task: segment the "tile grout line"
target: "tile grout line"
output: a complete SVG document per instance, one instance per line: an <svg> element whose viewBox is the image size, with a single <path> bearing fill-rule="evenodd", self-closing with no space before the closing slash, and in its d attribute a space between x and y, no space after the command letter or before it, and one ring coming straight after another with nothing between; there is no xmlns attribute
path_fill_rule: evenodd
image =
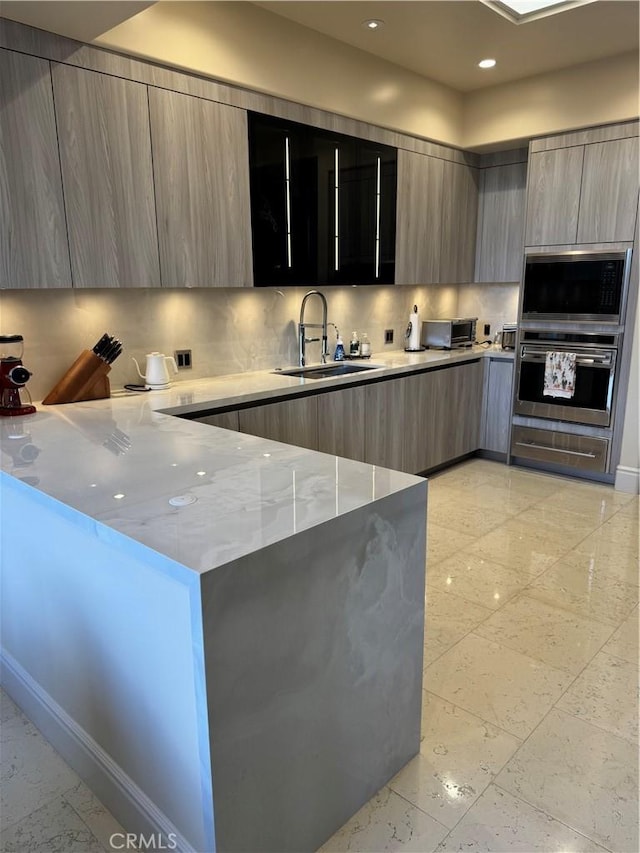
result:
<svg viewBox="0 0 640 853"><path fill-rule="evenodd" d="M494 782L495 787L502 792L522 802L544 815L561 824L571 831L585 839L598 845L610 853L617 853L607 847L598 840L587 835L582 831L572 826L565 821L542 809L536 804L531 802L524 797L517 795L503 787L499 784ZM621 853L621 851L616 852Z"/></svg>

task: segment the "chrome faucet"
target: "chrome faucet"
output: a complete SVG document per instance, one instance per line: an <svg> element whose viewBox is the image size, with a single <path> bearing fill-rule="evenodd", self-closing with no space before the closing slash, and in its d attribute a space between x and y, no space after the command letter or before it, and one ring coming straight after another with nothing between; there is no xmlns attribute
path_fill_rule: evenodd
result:
<svg viewBox="0 0 640 853"><path fill-rule="evenodd" d="M299 349L299 365L304 368L306 361L306 344L312 342L321 342L321 362L326 363L328 354L327 331L327 302L325 297L319 290L310 290L303 298L301 305L299 322L298 327ZM304 319L305 307L308 300L311 296L318 296L322 304L322 323L305 323ZM307 328L313 328L322 329L322 337L317 337L307 338L306 333Z"/></svg>

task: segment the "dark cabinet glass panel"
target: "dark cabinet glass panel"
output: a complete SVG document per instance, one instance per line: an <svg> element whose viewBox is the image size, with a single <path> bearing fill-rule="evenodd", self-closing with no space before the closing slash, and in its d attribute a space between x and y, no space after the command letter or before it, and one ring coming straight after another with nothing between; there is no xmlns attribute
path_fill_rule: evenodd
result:
<svg viewBox="0 0 640 853"><path fill-rule="evenodd" d="M255 285L300 285L393 283L395 270L395 243L397 152L392 148L249 112L249 137L254 273Z"/></svg>

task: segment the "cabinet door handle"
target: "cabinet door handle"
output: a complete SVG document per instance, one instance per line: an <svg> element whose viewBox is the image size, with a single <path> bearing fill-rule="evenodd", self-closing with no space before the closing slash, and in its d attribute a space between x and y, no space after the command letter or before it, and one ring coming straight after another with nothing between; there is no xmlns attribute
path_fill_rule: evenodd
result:
<svg viewBox="0 0 640 853"><path fill-rule="evenodd" d="M596 459L596 454L589 452L580 452L567 449L555 448L555 447L538 444L534 442L527 442L519 441L515 443L518 446L538 449L582 457Z"/></svg>

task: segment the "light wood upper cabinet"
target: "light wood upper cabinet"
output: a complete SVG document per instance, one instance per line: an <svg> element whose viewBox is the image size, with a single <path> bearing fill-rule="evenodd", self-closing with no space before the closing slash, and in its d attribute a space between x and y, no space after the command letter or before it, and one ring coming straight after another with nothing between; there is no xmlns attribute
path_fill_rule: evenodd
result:
<svg viewBox="0 0 640 853"><path fill-rule="evenodd" d="M475 280L481 282L519 282L522 273L527 163L523 162L481 169Z"/></svg>
<svg viewBox="0 0 640 853"><path fill-rule="evenodd" d="M401 149L398 153L398 177L395 280L397 284L422 284L472 281L474 272L478 198L478 170L468 166Z"/></svg>
<svg viewBox="0 0 640 853"><path fill-rule="evenodd" d="M318 450L318 435L317 408L318 398L314 396L287 400L246 409L239 411L239 428L241 432L314 450Z"/></svg>
<svg viewBox="0 0 640 853"><path fill-rule="evenodd" d="M444 161L440 266L437 281L446 283L470 282L474 280L475 255L478 205L478 170L462 164Z"/></svg>
<svg viewBox="0 0 640 853"><path fill-rule="evenodd" d="M578 146L530 154L527 203L525 246L535 246L576 243L581 180L583 164L584 146Z"/></svg>
<svg viewBox="0 0 640 853"><path fill-rule="evenodd" d="M577 239L577 243L633 241L638 200L638 137L585 145L585 151Z"/></svg>
<svg viewBox="0 0 640 853"><path fill-rule="evenodd" d="M160 278L151 156L147 91L144 85L115 77L60 64L53 64L52 69L73 281L74 287L123 287L160 286Z"/></svg>
<svg viewBox="0 0 640 853"><path fill-rule="evenodd" d="M70 287L71 278L57 141L50 68L48 61L2 49L0 53L0 102L2 109L0 124L0 288L15 288Z"/></svg>
<svg viewBox="0 0 640 853"><path fill-rule="evenodd" d="M638 162L638 136L598 141L598 128L589 133L595 138L593 142L531 153L530 160L527 203L526 246L540 246L619 242L631 242L634 238L639 185Z"/></svg>
<svg viewBox="0 0 640 853"><path fill-rule="evenodd" d="M165 90L149 88L149 96L162 284L169 287L190 286L249 286L253 283L250 220L248 140L246 112L233 107Z"/></svg>
<svg viewBox="0 0 640 853"><path fill-rule="evenodd" d="M425 284L439 281L442 234L442 217L444 170L444 160L400 149L398 153L398 177L396 247L396 269L395 280L397 284Z"/></svg>

